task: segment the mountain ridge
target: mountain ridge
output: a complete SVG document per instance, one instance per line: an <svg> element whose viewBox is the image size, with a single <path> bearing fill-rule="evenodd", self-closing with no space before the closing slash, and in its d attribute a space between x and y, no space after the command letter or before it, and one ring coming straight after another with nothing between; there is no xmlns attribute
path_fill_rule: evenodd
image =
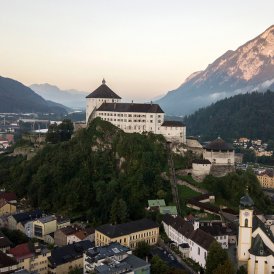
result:
<svg viewBox="0 0 274 274"><path fill-rule="evenodd" d="M21 113L19 112L25 113L29 112L42 113L49 113L64 114L67 112L65 108L59 105L55 104L55 102L48 102L29 88L18 81L13 79L0 76L0 112L11 113Z"/></svg>
<svg viewBox="0 0 274 274"><path fill-rule="evenodd" d="M204 107L220 99L242 93L254 91L265 91L274 85L274 24L261 34L238 47L235 51L229 50L219 57L213 63L209 64L205 70L191 74L178 88L167 93L164 97L157 101L168 114L177 115L186 115L192 113L200 107Z"/></svg>

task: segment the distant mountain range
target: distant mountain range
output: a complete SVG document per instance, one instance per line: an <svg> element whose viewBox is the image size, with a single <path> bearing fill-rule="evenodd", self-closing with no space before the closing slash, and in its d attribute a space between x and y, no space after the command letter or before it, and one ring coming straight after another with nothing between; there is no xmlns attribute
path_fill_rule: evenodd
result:
<svg viewBox="0 0 274 274"><path fill-rule="evenodd" d="M157 101L167 114L183 116L192 113L196 110L218 100L238 94L255 91L266 91L268 88L274 90L274 24L271 27L254 39L244 44L234 51L230 50L216 60L203 71L196 72L189 76L185 81L178 89L168 92L164 97Z"/></svg>
<svg viewBox="0 0 274 274"><path fill-rule="evenodd" d="M47 83L43 84L34 84L30 86L31 89L39 95L43 97L44 99L53 101L75 109L84 109L86 106L86 101L85 97L89 94L88 93L72 89L68 90L62 90L60 89L56 86Z"/></svg>
<svg viewBox="0 0 274 274"><path fill-rule="evenodd" d="M18 81L9 78L5 78L0 76L0 112L3 113L47 113L64 114L67 112L67 108L61 105L51 101L47 101L37 94L32 90Z"/></svg>
<svg viewBox="0 0 274 274"><path fill-rule="evenodd" d="M221 100L205 108L200 109L193 114L184 118L184 122L186 123L188 136L192 135L196 136L200 136L202 140L212 140L219 136L228 139L232 139L241 137L256 138L263 139L264 141L273 140L274 136L274 92L266 91L268 92L261 93L255 92L237 95L232 97Z"/></svg>

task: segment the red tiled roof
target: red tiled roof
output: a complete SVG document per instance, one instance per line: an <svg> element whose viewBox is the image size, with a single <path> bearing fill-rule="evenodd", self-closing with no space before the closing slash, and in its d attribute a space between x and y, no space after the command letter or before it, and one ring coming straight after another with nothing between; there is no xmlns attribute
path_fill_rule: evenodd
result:
<svg viewBox="0 0 274 274"><path fill-rule="evenodd" d="M24 244L20 244L15 247L10 249L9 252L9 253L13 255L17 260L22 259L28 258L33 256L34 253L32 251L28 243L22 243Z"/></svg>
<svg viewBox="0 0 274 274"><path fill-rule="evenodd" d="M18 199L16 197L16 194L13 192L0 192L0 199L5 199L6 201L10 201Z"/></svg>

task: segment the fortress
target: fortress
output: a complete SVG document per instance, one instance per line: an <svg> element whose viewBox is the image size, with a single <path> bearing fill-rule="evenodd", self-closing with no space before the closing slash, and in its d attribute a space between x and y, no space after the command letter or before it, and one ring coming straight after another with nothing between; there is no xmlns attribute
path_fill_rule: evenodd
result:
<svg viewBox="0 0 274 274"><path fill-rule="evenodd" d="M86 122L87 124L92 120L97 117L109 122L128 133L135 133L151 132L155 134L162 134L166 139L168 141L180 143L186 143L186 128L184 124L178 121L164 121L164 112L158 104L148 103L121 103L122 98L114 92L106 85L106 81L103 79L102 83L99 87L86 97L87 101L86 112Z"/></svg>

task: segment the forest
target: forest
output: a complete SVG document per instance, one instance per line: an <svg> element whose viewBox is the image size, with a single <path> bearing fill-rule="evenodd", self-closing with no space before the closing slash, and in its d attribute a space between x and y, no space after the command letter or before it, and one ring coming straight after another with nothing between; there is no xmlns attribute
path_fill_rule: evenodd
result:
<svg viewBox="0 0 274 274"><path fill-rule="evenodd" d="M233 139L241 137L247 137L253 139L257 138L266 141L273 140L274 132L274 92L268 91L264 93L255 92L237 95L232 97L221 100L208 107L200 109L193 114L184 118L184 122L186 123L188 135L196 136L200 136L202 140L212 140L219 136L220 136L226 139Z"/></svg>

